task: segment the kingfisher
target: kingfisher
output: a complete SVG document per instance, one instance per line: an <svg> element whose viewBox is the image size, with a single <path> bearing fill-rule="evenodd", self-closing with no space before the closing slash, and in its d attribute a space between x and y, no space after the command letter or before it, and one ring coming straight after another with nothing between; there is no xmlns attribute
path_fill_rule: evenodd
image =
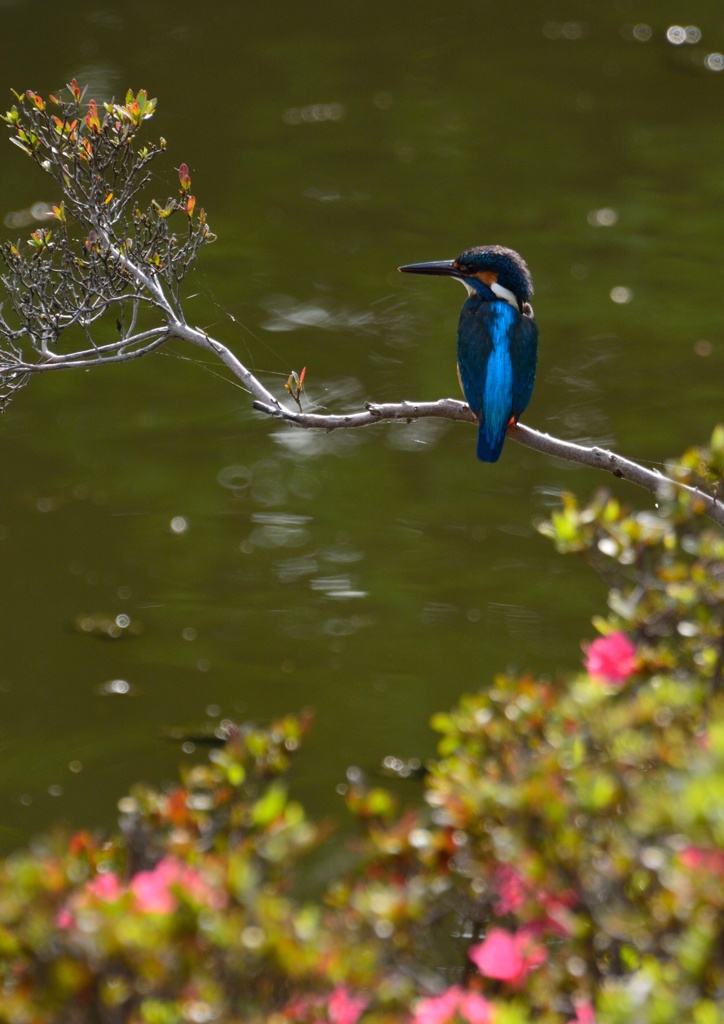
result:
<svg viewBox="0 0 724 1024"><path fill-rule="evenodd" d="M479 422L477 456L482 462L496 462L500 456L508 426L517 422L529 403L533 388L537 361L538 331L530 301L533 293L533 284L527 265L521 256L513 250L499 245L485 245L467 249L455 259L405 265L398 268L400 272L453 277L464 285L468 294L460 314L457 338L457 356L458 378L467 403Z"/></svg>

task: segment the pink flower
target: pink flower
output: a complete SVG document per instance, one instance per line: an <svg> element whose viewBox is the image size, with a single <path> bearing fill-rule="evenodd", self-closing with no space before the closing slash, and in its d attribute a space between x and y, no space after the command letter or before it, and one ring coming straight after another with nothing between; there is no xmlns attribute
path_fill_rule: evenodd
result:
<svg viewBox="0 0 724 1024"><path fill-rule="evenodd" d="M445 1024L453 1018L458 1005L459 995L462 990L457 987L451 987L439 996L419 1001L416 1007L413 1019L413 1024Z"/></svg>
<svg viewBox="0 0 724 1024"><path fill-rule="evenodd" d="M91 879L78 891L71 896L68 905L59 910L56 920L57 927L63 930L68 930L76 924L76 911L98 903L111 903L120 899L124 894L124 888L115 872L106 872L97 875Z"/></svg>
<svg viewBox="0 0 724 1024"><path fill-rule="evenodd" d="M153 869L136 873L131 882L130 889L135 897L137 907L141 912L168 914L175 910L178 904L176 897L169 890L170 886L178 881L177 874L175 868L168 858L164 858Z"/></svg>
<svg viewBox="0 0 724 1024"><path fill-rule="evenodd" d="M500 916L515 912L521 908L529 894L528 888L520 871L508 864L502 864L498 870L495 881L497 886L498 899L494 907L495 913Z"/></svg>
<svg viewBox="0 0 724 1024"><path fill-rule="evenodd" d="M367 1005L367 1001L364 997L351 995L345 986L338 986L332 993L328 1002L328 1014L331 1024L356 1024Z"/></svg>
<svg viewBox="0 0 724 1024"><path fill-rule="evenodd" d="M497 867L493 879L493 885L497 889L498 899L493 905L494 913L500 917L518 913L527 902L534 903L541 915L535 928L536 933L553 932L558 934L567 935L571 933L572 923L570 910L575 904L577 898L571 890L555 893L547 890L537 882L533 884L528 880L520 869L509 864L502 864Z"/></svg>
<svg viewBox="0 0 724 1024"><path fill-rule="evenodd" d="M678 855L684 866L692 870L698 870L702 869L713 874L724 875L724 850L694 846L688 846Z"/></svg>
<svg viewBox="0 0 724 1024"><path fill-rule="evenodd" d="M142 912L166 914L174 912L178 905L178 900L174 890L182 891L196 903L218 907L223 906L225 902L225 893L214 891L197 870L179 860L165 856L152 870L139 872L133 878L130 884L130 890L135 897L137 908Z"/></svg>
<svg viewBox="0 0 724 1024"><path fill-rule="evenodd" d="M472 1024L489 1024L492 1020L490 1005L481 995L471 992L463 994L460 998L458 1006L458 1013Z"/></svg>
<svg viewBox="0 0 724 1024"><path fill-rule="evenodd" d="M61 909L56 918L56 923L59 928L67 930L75 924L77 911L107 903L115 903L130 893L133 898L133 910L143 913L172 914L178 907L178 893L197 904L218 909L225 907L227 896L224 891L214 889L196 869L175 858L165 856L153 869L137 873L128 885L123 884L117 875L111 872L96 875L71 897L67 906ZM332 1024L356 1024L350 1019L340 1019Z"/></svg>
<svg viewBox="0 0 724 1024"><path fill-rule="evenodd" d="M352 995L344 984L336 987L328 997L322 994L305 994L293 996L285 1005L281 1012L281 1018L291 1022L307 1022L312 1021L319 1024L323 1021L333 1024L356 1024L366 1007L368 1000L361 996Z"/></svg>
<svg viewBox="0 0 724 1024"><path fill-rule="evenodd" d="M637 669L637 663L635 647L624 633L618 632L596 639L589 645L584 646L585 656L584 663L586 669L592 677L610 683L623 684Z"/></svg>
<svg viewBox="0 0 724 1024"><path fill-rule="evenodd" d="M571 1020L566 1024L596 1024L595 1012L589 1000L577 1000L574 1001L575 1013L575 1017Z"/></svg>
<svg viewBox="0 0 724 1024"><path fill-rule="evenodd" d="M56 917L56 927L62 930L68 930L74 925L75 919L72 913L67 907L63 907L58 913Z"/></svg>
<svg viewBox="0 0 724 1024"><path fill-rule="evenodd" d="M123 888L117 875L113 872L106 872L97 875L86 883L84 890L85 894L96 897L103 901L110 902L114 902L122 896L123 892Z"/></svg>
<svg viewBox="0 0 724 1024"><path fill-rule="evenodd" d="M477 993L467 992L458 986L452 986L440 995L418 1002L412 1020L412 1024L447 1024L459 1017L471 1024L488 1024L492 1021L490 1003Z"/></svg>
<svg viewBox="0 0 724 1024"><path fill-rule="evenodd" d="M534 941L530 931L523 929L516 933L510 933L502 929L495 928L490 931L483 942L469 950L468 955L484 976L507 982L514 986L520 985L524 981L531 969L541 964L546 958L545 949Z"/></svg>

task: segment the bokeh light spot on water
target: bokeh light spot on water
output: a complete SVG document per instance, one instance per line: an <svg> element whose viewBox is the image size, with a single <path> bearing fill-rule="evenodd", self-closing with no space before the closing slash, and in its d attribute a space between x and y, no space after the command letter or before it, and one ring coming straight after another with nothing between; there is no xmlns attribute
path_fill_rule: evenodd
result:
<svg viewBox="0 0 724 1024"><path fill-rule="evenodd" d="M652 38L653 32L652 27L644 23L640 23L633 26L632 35L635 40L641 42L647 42Z"/></svg>
<svg viewBox="0 0 724 1024"><path fill-rule="evenodd" d="M544 24L543 29L543 33L546 38L551 40L564 39L570 41L575 41L581 39L585 33L587 27L582 23L573 21L561 22L550 21Z"/></svg>
<svg viewBox="0 0 724 1024"><path fill-rule="evenodd" d="M704 60L704 65L710 70L717 72L724 70L724 54L714 52L707 55Z"/></svg>
<svg viewBox="0 0 724 1024"><path fill-rule="evenodd" d="M319 566L316 558L312 555L305 555L298 558L287 559L273 564L273 570L279 579L283 582L291 582L318 571Z"/></svg>
<svg viewBox="0 0 724 1024"><path fill-rule="evenodd" d="M51 784L48 788L48 795L55 797L59 797L63 795L63 789L62 785L56 784Z"/></svg>
<svg viewBox="0 0 724 1024"><path fill-rule="evenodd" d="M279 294L267 297L263 303L269 317L260 324L262 328L273 333L287 332L312 327L318 329L360 331L364 333L375 332L381 327L396 323L396 314L391 314L388 309L375 310L364 308L341 307L336 310L328 308L319 301L300 301L289 295Z"/></svg>
<svg viewBox="0 0 724 1024"><path fill-rule="evenodd" d="M220 470L217 476L217 480L221 486L232 491L236 495L240 494L247 490L251 484L253 479L253 473L251 469L241 465L229 465Z"/></svg>
<svg viewBox="0 0 724 1024"><path fill-rule="evenodd" d="M353 635L357 630L358 626L353 619L339 618L331 618L326 621L323 628L324 633L330 636L341 637Z"/></svg>
<svg viewBox="0 0 724 1024"><path fill-rule="evenodd" d="M102 696L119 695L127 695L132 693L133 689L130 683L124 679L114 679L101 684L96 691Z"/></svg>
<svg viewBox="0 0 724 1024"><path fill-rule="evenodd" d="M695 45L701 41L702 35L701 30L695 25L682 26L678 25L671 25L666 32L666 39L673 45L679 46L685 43Z"/></svg>
<svg viewBox="0 0 724 1024"><path fill-rule="evenodd" d="M615 286L610 293L610 297L613 302L617 304L625 304L631 302L633 299L633 292L630 288L623 286Z"/></svg>
<svg viewBox="0 0 724 1024"><path fill-rule="evenodd" d="M599 209L591 210L587 216L588 223L593 226L609 227L615 225L619 218L617 210L613 208L604 207Z"/></svg>
<svg viewBox="0 0 724 1024"><path fill-rule="evenodd" d="M351 577L344 575L336 575L327 577L320 577L316 579L310 580L310 587L313 591L323 593L326 597L340 599L356 599L368 596L367 592L353 588Z"/></svg>
<svg viewBox="0 0 724 1024"><path fill-rule="evenodd" d="M430 601L425 604L420 614L420 621L426 625L440 625L456 614L458 609L454 604L442 601Z"/></svg>
<svg viewBox="0 0 724 1024"><path fill-rule="evenodd" d="M188 529L190 524L188 519L183 516L176 516L171 519L170 528L173 533L179 535L185 533Z"/></svg>
<svg viewBox="0 0 724 1024"><path fill-rule="evenodd" d="M349 536L341 530L336 537L336 543L328 546L322 549L322 556L325 561L337 564L348 564L356 562L364 558L364 553L351 545Z"/></svg>
<svg viewBox="0 0 724 1024"><path fill-rule="evenodd" d="M343 104L334 102L327 104L312 104L301 107L290 107L283 113L282 118L286 124L295 125L342 120L346 114L346 109Z"/></svg>
<svg viewBox="0 0 724 1024"><path fill-rule="evenodd" d="M127 679L112 679L107 683L103 683L103 689L105 693L131 693L131 685Z"/></svg>
<svg viewBox="0 0 724 1024"><path fill-rule="evenodd" d="M252 516L252 522L258 524L248 537L248 541L257 548L300 547L308 543L310 538L309 531L302 525L309 522L311 517L299 515L264 513L257 513Z"/></svg>
<svg viewBox="0 0 724 1024"><path fill-rule="evenodd" d="M52 214L52 206L44 202L37 202L28 208L21 210L8 212L4 218L3 223L9 228L14 229L27 227L34 223L46 221Z"/></svg>
<svg viewBox="0 0 724 1024"><path fill-rule="evenodd" d="M81 772L83 767L82 762L75 760L70 761L68 767L71 772L75 774Z"/></svg>
<svg viewBox="0 0 724 1024"><path fill-rule="evenodd" d="M194 641L197 637L197 632L195 628L191 627L184 627L181 633L182 638L187 641Z"/></svg>
<svg viewBox="0 0 724 1024"><path fill-rule="evenodd" d="M694 350L697 355L704 357L710 356L713 350L713 346L711 342L702 338L694 344Z"/></svg>

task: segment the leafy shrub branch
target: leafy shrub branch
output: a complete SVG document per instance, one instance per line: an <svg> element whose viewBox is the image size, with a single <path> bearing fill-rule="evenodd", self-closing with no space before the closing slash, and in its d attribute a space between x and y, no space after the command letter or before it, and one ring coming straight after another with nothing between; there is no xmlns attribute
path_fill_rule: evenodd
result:
<svg viewBox="0 0 724 1024"><path fill-rule="evenodd" d="M437 756L427 762L421 801L406 809L380 781L350 772L344 799L357 827L352 858L325 858L324 882L314 897L303 883L304 863L325 849L330 829L311 820L294 796L290 769L302 751L312 717L288 715L264 727L226 723L208 760L187 763L177 784L163 790L139 784L120 803L120 827L116 835L59 831L0 861L0 1019L25 1024L43 1020L83 1024L180 1024L209 1021L254 1024L721 1024L724 999L724 691L721 686L724 633L724 537L678 497L654 514L626 509L603 492L583 507L571 496L541 529L561 550L585 557L610 580L609 609L596 620L600 636L586 645L583 667L559 677L499 674L431 720L438 737ZM675 476L695 471L720 483L724 469L724 428L717 428L710 449L692 449L670 468Z"/></svg>
<svg viewBox="0 0 724 1024"><path fill-rule="evenodd" d="M252 397L256 410L298 428L336 430L428 417L476 423L467 404L447 398L434 402L367 403L362 411L326 415L302 409L303 376L291 375L287 389L294 405L273 395L227 346L185 321L180 286L203 246L213 240L203 208L197 206L187 165L179 165L177 193L163 201L141 206L141 198L151 180L149 167L166 149L165 139L140 145L138 135L155 112L156 102L144 91L127 93L124 103L87 101L75 80L68 85L68 96L44 98L32 90L14 94L17 101L3 117L14 143L57 183L61 198L52 211L54 228L38 227L26 241L0 245L1 280L8 298L0 308L0 409L36 374L54 370L105 365L145 356L174 337L213 353L232 371ZM576 445L518 424L509 426L508 437L537 451L603 470L658 494L673 486L688 493L695 509L724 526L724 504L717 493L671 479L609 451Z"/></svg>

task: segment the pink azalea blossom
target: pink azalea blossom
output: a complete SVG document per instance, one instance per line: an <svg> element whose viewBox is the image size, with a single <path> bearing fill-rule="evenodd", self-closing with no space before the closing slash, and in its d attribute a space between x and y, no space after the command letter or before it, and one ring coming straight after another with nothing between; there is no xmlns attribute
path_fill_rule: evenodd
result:
<svg viewBox="0 0 724 1024"><path fill-rule="evenodd" d="M458 1018L473 1024L489 1024L492 1020L490 1004L479 994L466 991L458 986L452 986L440 995L422 1000L417 1003L411 1024L448 1024Z"/></svg>
<svg viewBox="0 0 724 1024"><path fill-rule="evenodd" d="M462 994L458 1006L458 1013L471 1024L490 1024L492 1018L490 1005L487 1000L477 993L471 992Z"/></svg>
<svg viewBox="0 0 724 1024"><path fill-rule="evenodd" d="M702 870L719 875L724 875L724 850L694 846L687 846L679 855L681 862L688 868L692 870Z"/></svg>
<svg viewBox="0 0 724 1024"><path fill-rule="evenodd" d="M596 1024L596 1019L593 1007L588 1000L574 1000L575 1013L575 1017L571 1020L566 1024Z"/></svg>
<svg viewBox="0 0 724 1024"><path fill-rule="evenodd" d="M584 662L586 670L592 677L609 683L624 684L637 669L637 663L635 647L624 633L618 632L596 639L589 645L584 646L585 656Z"/></svg>
<svg viewBox="0 0 724 1024"><path fill-rule="evenodd" d="M134 899L135 911L145 913L170 914L178 908L178 899L175 890L182 892L198 904L219 909L225 906L227 897L225 891L213 889L197 870L175 858L164 857L153 869L137 873L128 885L123 884L117 875L111 872L96 875L71 897L68 905L60 910L56 919L57 927L67 929L75 925L75 912L100 903L114 903L131 892ZM333 1024L355 1024L350 1019L341 1020Z"/></svg>
<svg viewBox="0 0 724 1024"><path fill-rule="evenodd" d="M367 1001L364 997L351 995L345 986L338 986L332 993L328 1002L328 1014L331 1024L356 1024L367 1005Z"/></svg>
<svg viewBox="0 0 724 1024"><path fill-rule="evenodd" d="M88 881L81 890L77 892L71 897L67 906L61 908L56 918L56 926L63 930L67 930L74 926L76 922L75 911L99 903L114 903L124 895L125 890L117 875L113 872L106 872L97 875Z"/></svg>
<svg viewBox="0 0 724 1024"><path fill-rule="evenodd" d="M113 872L107 872L97 875L86 883L84 889L84 893L90 896L96 897L103 901L109 902L113 902L119 899L123 894L123 887L117 875Z"/></svg>
<svg viewBox="0 0 724 1024"><path fill-rule="evenodd" d="M307 1022L312 1021L316 1024L327 1021L331 1024L356 1024L367 1006L368 999L358 995L352 995L344 985L340 985L328 996L321 994L306 994L293 996L282 1009L282 1018L288 1021Z"/></svg>
<svg viewBox="0 0 724 1024"><path fill-rule="evenodd" d="M533 902L544 913L537 923L536 931L540 933L551 932L562 935L571 934L572 925L570 909L576 904L576 897L572 890L555 893L548 891L538 883L534 884L527 879L521 870L509 864L500 864L496 870L493 879L493 886L497 892L498 898L493 907L495 914L499 917L518 913L527 901Z"/></svg>
<svg viewBox="0 0 724 1024"><path fill-rule="evenodd" d="M496 873L495 884L497 889L498 899L494 907L495 913L501 917L519 910L528 896L528 887L520 871L509 864L502 864Z"/></svg>
<svg viewBox="0 0 724 1024"><path fill-rule="evenodd" d="M133 878L130 884L130 890L135 898L137 907L141 912L166 914L174 912L178 905L178 899L173 889L181 890L197 903L219 907L224 905L225 894L213 890L196 869L174 858L164 857L152 870L139 872Z"/></svg>
<svg viewBox="0 0 724 1024"><path fill-rule="evenodd" d="M56 926L61 930L68 930L74 925L75 919L71 911L67 907L63 907L58 913L56 917Z"/></svg>
<svg viewBox="0 0 724 1024"><path fill-rule="evenodd" d="M522 929L516 933L510 933L503 929L495 928L490 931L482 943L470 949L468 955L483 975L518 986L524 981L530 971L546 959L545 949L534 941L530 930Z"/></svg>

